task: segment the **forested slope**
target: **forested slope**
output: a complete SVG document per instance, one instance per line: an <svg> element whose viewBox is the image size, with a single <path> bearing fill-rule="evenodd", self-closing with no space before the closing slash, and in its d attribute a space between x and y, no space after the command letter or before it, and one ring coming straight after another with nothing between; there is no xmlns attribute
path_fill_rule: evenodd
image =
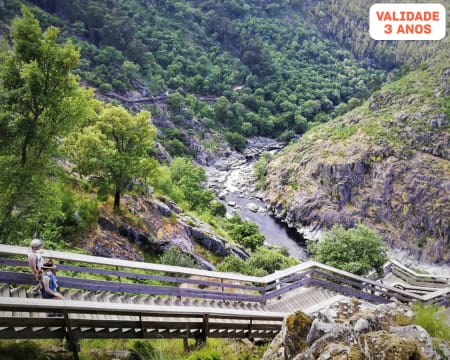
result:
<svg viewBox="0 0 450 360"><path fill-rule="evenodd" d="M344 113L358 105L380 86L388 72L413 59L427 58L439 44L409 43L407 51L388 44L369 41L367 24L369 1L319 2L307 1L244 1L240 0L176 2L172 1L102 0L60 2L48 0L33 0L34 10L44 26L54 24L64 29L64 35L81 48L82 59L77 73L88 83L107 93L112 90L121 93L136 89L142 96L170 92L168 110L177 126L183 126L185 119L197 118L206 126L218 126L246 136L259 135L278 136L284 132L283 139L289 139L295 132L300 134L307 130L309 123L319 123ZM7 0L0 9L0 17L6 24L17 11L20 1ZM188 94L212 97L213 101L206 104ZM151 112L157 117L159 109L153 107Z"/></svg>

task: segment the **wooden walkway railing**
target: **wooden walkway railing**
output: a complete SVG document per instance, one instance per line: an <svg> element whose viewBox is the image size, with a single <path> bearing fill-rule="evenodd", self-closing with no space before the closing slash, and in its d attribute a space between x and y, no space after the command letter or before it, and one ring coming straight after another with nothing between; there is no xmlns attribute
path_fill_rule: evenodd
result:
<svg viewBox="0 0 450 360"><path fill-rule="evenodd" d="M258 277L115 259L54 251L44 251L42 256L56 260L58 269L64 274L57 274L62 288L85 290L93 292L108 292L155 295L188 298L249 302L264 304L299 288L312 285L322 287L346 295L360 298L371 302L384 303L397 299L403 302L417 301L439 305L450 305L450 282L448 277L417 274L395 262L390 267L392 272L404 279L411 278L418 284L439 288L424 295L404 290L346 272L326 265L311 261L262 277ZM57 337L63 334L72 343L77 339L89 337L163 337L205 337L209 336L224 337L269 337L279 331L284 313L245 311L224 309L169 307L141 305L102 304L85 302L32 299L8 299L0 297L0 312L18 311L32 313L26 320L27 327L14 316L2 316L0 326L0 338L19 336ZM26 259L28 248L0 244L0 267L0 283L20 285L32 285L36 282L28 268ZM63 311L64 317L60 319L52 319L36 315L52 311ZM123 319L108 320L100 317L109 313L123 316ZM17 329L11 332L11 327L20 329L21 325L27 332L18 335ZM76 277L82 273L95 277L90 279ZM95 315L87 318L75 314ZM18 272L17 268L25 268L24 272ZM60 328L59 333L50 328ZM119 333L112 329L121 329Z"/></svg>
<svg viewBox="0 0 450 360"><path fill-rule="evenodd" d="M70 276L59 276L61 286L67 288L81 289L93 291L105 291L201 298L256 302L263 303L303 286L318 285L348 295L374 302L386 302L395 298L404 302L421 301L445 304L450 300L444 295L450 292L450 282L448 277L422 274L416 274L393 260L391 270L395 275L401 274L404 279L413 279L413 283L442 288L441 292L435 291L423 296L385 284L349 273L314 261L309 261L264 277L245 276L238 274L201 270L165 265L106 258L55 251L44 251L43 256L64 263L58 266L59 271L70 272ZM0 272L0 282L32 285L34 281L27 268L27 273L8 272L4 271ZM28 252L27 248L0 244L0 254L25 258ZM0 258L0 265L28 267L26 260ZM88 281L76 277L78 273L107 276L109 281L92 279Z"/></svg>

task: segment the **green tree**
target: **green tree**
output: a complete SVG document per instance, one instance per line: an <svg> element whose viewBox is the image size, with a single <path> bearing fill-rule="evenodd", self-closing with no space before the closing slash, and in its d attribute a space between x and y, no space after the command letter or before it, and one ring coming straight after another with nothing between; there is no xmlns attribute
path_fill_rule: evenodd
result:
<svg viewBox="0 0 450 360"><path fill-rule="evenodd" d="M48 175L55 163L54 158L57 153L59 139L87 119L91 114L91 93L79 87L77 77L71 73L78 66L80 54L70 42L60 45L58 39L59 30L51 26L43 33L39 24L28 8L22 7L23 17L13 20L11 28L12 48L6 42L0 43L0 166L2 170L0 174L0 236L14 236L16 230L27 237L25 223L31 219L35 226L29 231L39 231L46 222L46 214L57 210L59 205L46 197L52 196L52 192L45 185L48 180ZM42 209L43 204L55 207L52 209Z"/></svg>
<svg viewBox="0 0 450 360"><path fill-rule="evenodd" d="M85 128L81 132L71 135L66 142L66 147L76 164L76 170L85 175L91 175L91 178L99 188L99 194L114 193L114 207L115 211L120 211L120 197L128 182L134 178L143 178L156 166L154 161L148 158L147 152L151 147L156 134L156 128L150 123L150 113L143 111L134 116L120 106L107 106L99 115L94 124Z"/></svg>
<svg viewBox="0 0 450 360"><path fill-rule="evenodd" d="M385 246L380 236L374 231L361 224L353 228L346 230L340 225L334 225L325 235L324 239L317 243L308 242L308 250L315 260L358 275L362 275L366 274L374 268L380 276L383 272L383 266L387 259Z"/></svg>
<svg viewBox="0 0 450 360"><path fill-rule="evenodd" d="M51 27L42 33L38 22L27 8L22 7L23 17L14 20L12 26L12 38L13 46L11 50L7 50L7 45L3 43L0 59L0 108L2 115L0 119L1 134L0 143L2 153L20 158L20 165L25 166L29 163L42 158L54 155L57 147L57 137L63 135L71 130L88 116L89 110L88 102L92 94L80 88L77 79L71 72L78 66L80 54L69 41L63 46L57 44L59 29Z"/></svg>
<svg viewBox="0 0 450 360"><path fill-rule="evenodd" d="M226 135L226 139L231 147L236 150L238 151L242 151L246 148L247 143L246 139L241 134L234 132L228 132Z"/></svg>
<svg viewBox="0 0 450 360"><path fill-rule="evenodd" d="M191 161L183 158L175 158L170 165L170 176L172 180L182 191L184 195L184 199L187 203L188 207L192 210L196 209L200 210L206 208L214 198L213 193L209 190L202 187L202 183L206 182L206 177L205 170L199 166L194 166Z"/></svg>

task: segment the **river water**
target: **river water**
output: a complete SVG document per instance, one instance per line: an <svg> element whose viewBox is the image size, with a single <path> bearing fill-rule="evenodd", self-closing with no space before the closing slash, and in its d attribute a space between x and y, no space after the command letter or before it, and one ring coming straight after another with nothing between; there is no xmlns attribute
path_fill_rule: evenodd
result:
<svg viewBox="0 0 450 360"><path fill-rule="evenodd" d="M267 244L286 248L288 252L291 256L300 260L306 260L305 244L301 235L294 229L288 229L286 225L270 215L267 209L267 205L262 201L264 194L260 191L256 189L256 179L253 173L253 165L263 151L276 152L281 148L280 144L270 139L258 138L250 142L248 148L242 153L232 152L229 156L220 158L216 161L215 165L205 168L208 179L208 186L217 193L227 208L227 215L230 216L235 213L239 214L242 219L249 220L257 224L261 232L265 236ZM249 204L252 209L254 210L249 210Z"/></svg>

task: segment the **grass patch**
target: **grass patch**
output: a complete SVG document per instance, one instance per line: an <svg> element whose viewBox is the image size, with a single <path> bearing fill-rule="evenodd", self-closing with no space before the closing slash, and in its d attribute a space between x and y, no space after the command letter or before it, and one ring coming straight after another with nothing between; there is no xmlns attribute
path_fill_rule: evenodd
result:
<svg viewBox="0 0 450 360"><path fill-rule="evenodd" d="M446 317L446 311L444 307L438 307L430 305L415 304L414 307L415 315L414 319L414 323L422 327L433 337L442 339L446 341L450 341L450 326L447 322Z"/></svg>

